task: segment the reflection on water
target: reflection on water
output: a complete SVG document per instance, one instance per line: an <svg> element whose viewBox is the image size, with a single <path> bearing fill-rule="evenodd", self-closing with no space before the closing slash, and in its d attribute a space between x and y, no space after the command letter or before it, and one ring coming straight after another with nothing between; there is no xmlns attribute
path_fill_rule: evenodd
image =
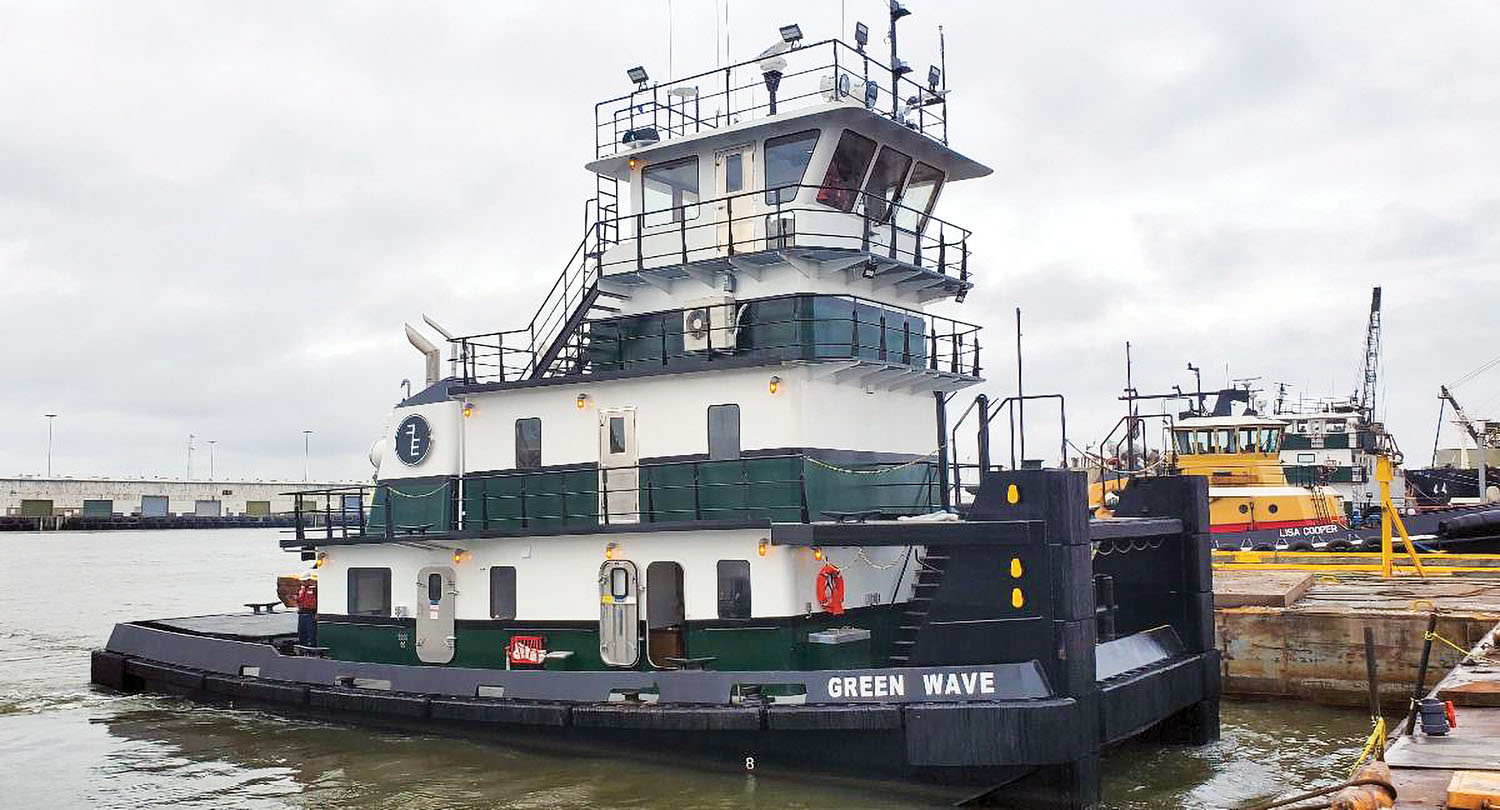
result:
<svg viewBox="0 0 1500 810"><path fill-rule="evenodd" d="M301 567L295 556L279 551L275 531L244 529L97 533L0 534L6 565L0 568L0 764L0 807L344 808L827 807L930 807L920 792L895 791L888 786L783 773L750 775L681 767L665 762L594 755L543 753L491 742L372 730L192 703L158 696L120 696L88 686L88 654L119 620L225 611L273 597L274 576ZM1356 753L1368 723L1361 713L1282 703L1228 703L1224 705L1222 742L1201 748L1129 746L1111 752L1105 762L1105 805L1120 808L1225 807L1269 793L1336 781Z"/></svg>

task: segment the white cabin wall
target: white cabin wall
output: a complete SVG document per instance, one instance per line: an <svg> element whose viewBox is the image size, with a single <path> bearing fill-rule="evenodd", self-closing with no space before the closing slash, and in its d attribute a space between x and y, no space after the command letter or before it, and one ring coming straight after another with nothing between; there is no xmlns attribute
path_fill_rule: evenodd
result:
<svg viewBox="0 0 1500 810"><path fill-rule="evenodd" d="M379 467L380 480L387 480L456 475L460 467L461 419L460 403L454 400L402 407L395 409L388 424ZM397 456L394 432L405 418L414 414L420 414L427 420L430 430L430 447L427 455L418 465L407 465Z"/></svg>
<svg viewBox="0 0 1500 810"><path fill-rule="evenodd" d="M614 559L632 561L643 580L652 561L675 562L682 566L687 620L717 620L717 563L721 560L744 560L750 562L752 617L776 617L821 612L815 597L815 576L825 563L837 564L845 577L845 608L904 601L916 568L904 547L866 548L863 561L855 549L825 549L825 560L817 561L809 548L769 547L764 557L757 550L767 531L750 529L691 533L667 531L543 537L475 539L465 544L459 565L453 565L454 549L387 545L327 548L324 566L319 571L319 609L324 614L345 614L349 567L390 567L393 614L403 607L413 616L421 590L417 573L426 566L453 566L457 588L456 619L489 620L489 568L500 564L516 567L517 621L597 621L599 617L598 573L610 541L617 545Z"/></svg>

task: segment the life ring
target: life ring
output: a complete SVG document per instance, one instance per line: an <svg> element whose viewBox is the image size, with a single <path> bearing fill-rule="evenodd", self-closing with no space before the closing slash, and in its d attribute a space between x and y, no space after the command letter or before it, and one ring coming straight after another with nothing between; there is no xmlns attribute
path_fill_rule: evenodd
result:
<svg viewBox="0 0 1500 810"><path fill-rule="evenodd" d="M819 605L832 615L841 615L844 611L842 603L845 591L845 583L839 568L830 564L825 564L818 573L816 580L816 597Z"/></svg>

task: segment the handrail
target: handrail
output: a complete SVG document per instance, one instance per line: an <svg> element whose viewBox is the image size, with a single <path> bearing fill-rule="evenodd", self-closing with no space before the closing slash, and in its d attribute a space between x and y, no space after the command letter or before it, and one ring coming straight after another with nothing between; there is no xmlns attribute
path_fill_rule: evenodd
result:
<svg viewBox="0 0 1500 810"><path fill-rule="evenodd" d="M737 339L735 351L742 355L797 353L795 359L864 359L980 378L980 326L951 318L890 305L857 296L795 293L738 301L740 307L755 305L760 312L768 305L785 301L806 302L787 316L738 315L735 324L724 328L750 337L781 334L770 342L758 340L751 346ZM632 362L653 361L665 366L688 359L711 362L716 352L667 347L667 337L676 333L683 309L671 309L638 314L581 320L567 346L577 356L587 348L595 353L585 362L581 360L576 373L595 373ZM509 361L510 351L492 334L460 338L469 361L465 366L464 385L516 379ZM653 323L655 330L633 334L611 333L609 326ZM840 334L804 333L808 325L833 325ZM818 302L832 302L832 311L807 312L802 306L818 306ZM862 316L865 310L874 310L869 321Z"/></svg>
<svg viewBox="0 0 1500 810"><path fill-rule="evenodd" d="M959 298L973 285L968 267L968 230L930 215L930 208L918 209L857 189L833 188L845 194L850 211L813 200L803 204L783 203L783 190L794 190L793 201L805 190L831 188L797 182L767 189L748 190L678 206L664 207L593 222L526 327L464 336L450 340L469 380L498 375L500 381L535 378L551 371L539 366L543 356L561 337L561 332L590 300L598 283L613 268L638 271L658 266L658 259L674 265L741 252L799 246L844 247L887 253L888 259L956 280ZM798 222L797 214L825 216L853 215L862 222L859 234L823 232ZM623 224L633 225L634 255L605 258L605 246L616 243ZM498 359L482 374L476 350ZM703 210L723 205L726 216L700 216ZM897 226L897 218L916 221L915 230ZM747 221L752 225L749 237L735 236ZM740 208L751 212L735 215L735 200L748 200ZM773 193L776 203L758 202ZM662 224L646 224L650 219L666 218ZM656 238L648 255L644 244ZM658 239L673 233L677 239ZM689 226L690 218L703 220Z"/></svg>
<svg viewBox="0 0 1500 810"><path fill-rule="evenodd" d="M903 75L894 82L896 98L892 100L891 67L835 37L793 48L781 54L790 64L782 72L774 105L765 91L758 57L645 87L595 104L596 158L614 154L625 144L625 134L648 128L655 130L658 138L685 136L780 112L810 98L829 104L828 93L841 103L865 103L864 91L855 89L868 82L877 88L874 103L864 105L873 112L940 143L947 144L946 97ZM703 113L704 103L718 103L720 107L709 114ZM703 93L708 85L714 85L713 92ZM822 86L825 79L831 80L832 87Z"/></svg>

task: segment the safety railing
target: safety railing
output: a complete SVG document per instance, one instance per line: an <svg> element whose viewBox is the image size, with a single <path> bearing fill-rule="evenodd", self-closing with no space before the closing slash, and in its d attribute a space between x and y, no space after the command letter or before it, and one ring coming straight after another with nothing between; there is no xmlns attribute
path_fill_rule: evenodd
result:
<svg viewBox="0 0 1500 810"><path fill-rule="evenodd" d="M710 323L693 346L688 345L686 319L694 310L665 310L637 315L585 320L571 336L565 354L576 362L556 371L560 374L589 374L710 364L727 355L775 361L847 359L930 370L978 379L982 372L979 335L981 327L962 321L896 307L853 296L823 296L799 294L748 300L722 306L724 314L708 314ZM494 366L492 351L472 343L469 356L474 360L462 379L467 384L500 381L474 373Z"/></svg>
<svg viewBox="0 0 1500 810"><path fill-rule="evenodd" d="M625 95L595 104L596 158L627 151L632 145L691 135L820 104L843 103L861 105L934 141L947 144L946 94L940 86L920 83L900 73L894 76L890 66L835 38L791 49L779 55L787 63L777 71L775 93L770 92L759 58L637 89Z"/></svg>
<svg viewBox="0 0 1500 810"><path fill-rule="evenodd" d="M371 509L370 496L373 488L362 486L341 486L297 491L281 494L293 496L294 502L292 530L299 543L307 542L310 536L330 541L337 539L344 540L363 536L366 532Z"/></svg>
<svg viewBox="0 0 1500 810"><path fill-rule="evenodd" d="M518 329L457 337L450 342L464 381L511 382L565 373L567 364L577 362L578 336L600 292L598 280L613 274L644 271L757 252L793 248L830 248L864 252L887 260L884 264L874 258L854 271L871 280L945 289L961 300L973 283L969 268L968 231L917 209L857 190L795 184L759 190L594 222L527 326Z"/></svg>
<svg viewBox="0 0 1500 810"><path fill-rule="evenodd" d="M620 468L587 464L564 468L517 470L421 483L394 480L369 487L336 488L298 493L325 506L298 509L294 530L297 546L337 541L414 540L453 534L505 530L551 530L633 524L766 521L791 523L828 520L889 518L931 512L939 502L936 459L930 456L902 460L833 462L802 454L772 454L717 460L647 462ZM374 498L363 510L354 505L353 497Z"/></svg>

